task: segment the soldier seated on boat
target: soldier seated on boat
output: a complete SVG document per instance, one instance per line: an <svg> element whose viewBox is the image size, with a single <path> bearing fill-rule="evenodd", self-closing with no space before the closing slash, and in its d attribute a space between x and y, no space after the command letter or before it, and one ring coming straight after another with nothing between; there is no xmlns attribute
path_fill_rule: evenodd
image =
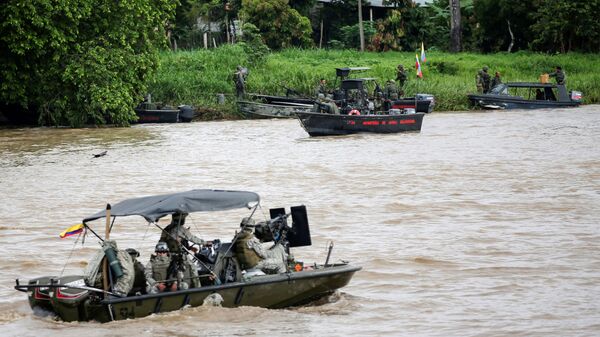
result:
<svg viewBox="0 0 600 337"><path fill-rule="evenodd" d="M127 248L126 251L131 257L133 261L134 269L135 274L132 289L129 294L133 295L137 295L146 294L146 286L145 267L141 262L136 259L140 254L136 249L132 248Z"/></svg>
<svg viewBox="0 0 600 337"><path fill-rule="evenodd" d="M155 253L151 256L150 260L145 267L145 275L148 285L147 292L151 294L168 291L175 291L178 289L188 289L188 284L183 280L183 276L180 271L175 271L173 267L171 256L169 252L167 244L164 242L159 242L155 248Z"/></svg>
<svg viewBox="0 0 600 337"><path fill-rule="evenodd" d="M236 235L234 250L236 257L242 269L247 270L253 270L257 269L267 274L286 273L288 256L282 244L278 243L267 249L263 245L258 238L254 235L253 231L255 224L254 220L250 218L243 218L241 224L241 232Z"/></svg>

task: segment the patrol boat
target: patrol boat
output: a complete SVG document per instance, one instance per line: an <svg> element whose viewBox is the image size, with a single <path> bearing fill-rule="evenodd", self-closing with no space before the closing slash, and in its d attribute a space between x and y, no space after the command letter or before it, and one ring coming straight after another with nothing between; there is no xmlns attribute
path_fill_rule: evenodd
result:
<svg viewBox="0 0 600 337"><path fill-rule="evenodd" d="M509 82L500 84L491 89L489 93L468 94L468 98L472 106L487 109L536 109L553 108L576 107L580 105L582 101L582 93L578 91L567 91L565 84L540 83L518 82Z"/></svg>
<svg viewBox="0 0 600 337"><path fill-rule="evenodd" d="M215 239L214 253L206 253L206 249L201 250L202 259L197 259L199 274L210 275L213 280L210 285L182 290L152 294L130 293L126 296L114 292L114 281L118 276L119 260L115 259L115 252L106 248L87 266L103 265L95 270L102 276L103 288L94 287L95 276L87 272L83 275L38 277L22 283L17 278L15 289L28 293L29 303L34 312L40 309L53 313L64 321L92 321L104 322L141 317L180 309L186 306L199 306L208 300L218 301L223 307L256 306L268 308L280 308L305 304L328 295L348 284L353 275L362 268L345 262L329 263L332 244L324 263L305 264L299 261L288 261L286 272L278 274L257 274L253 277L241 269L233 250L235 238L230 242L221 244ZM179 193L143 197L125 200L83 219L83 235L91 233L101 241L108 241L112 225L117 217L138 215L162 230L157 221L164 216L184 213L218 211L247 208L251 211L250 218L261 204L258 194L252 192L198 189ZM255 230L257 238L264 242L276 242L288 248L312 245L305 206L294 206L287 214L285 208L270 209L270 219L258 223ZM94 231L92 221L106 218L105 236L101 237ZM291 225L286 221L291 217Z"/></svg>

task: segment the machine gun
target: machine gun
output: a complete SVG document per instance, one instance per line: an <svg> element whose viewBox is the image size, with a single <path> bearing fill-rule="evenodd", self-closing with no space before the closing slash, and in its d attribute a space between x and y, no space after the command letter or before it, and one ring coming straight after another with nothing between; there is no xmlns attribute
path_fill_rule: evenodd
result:
<svg viewBox="0 0 600 337"><path fill-rule="evenodd" d="M286 214L281 214L272 219L262 222L258 223L255 227L255 236L263 242L269 242L273 241L275 244L280 243L285 243L287 240L287 233L290 232L295 233L292 227L288 226L287 222L287 218L292 214L288 213Z"/></svg>
<svg viewBox="0 0 600 337"><path fill-rule="evenodd" d="M308 219L305 205L291 207L291 213L286 213L284 208L280 208L270 209L271 219L263 222L258 223L255 227L254 234L257 238L263 242L268 242L281 243L285 246L294 247L309 246L312 244L310 234ZM291 216L292 220L291 226L288 225L287 218Z"/></svg>

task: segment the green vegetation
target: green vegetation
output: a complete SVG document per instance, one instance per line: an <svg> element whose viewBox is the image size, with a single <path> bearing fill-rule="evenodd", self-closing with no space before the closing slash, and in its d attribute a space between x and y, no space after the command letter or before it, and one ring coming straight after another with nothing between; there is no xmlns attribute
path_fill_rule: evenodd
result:
<svg viewBox="0 0 600 337"><path fill-rule="evenodd" d="M157 66L159 49L165 45L165 33L162 25L175 11L176 3L168 0L123 0L119 1L107 0L92 1L86 0L60 1L43 0L30 2L26 1L12 0L0 6L0 102L19 106L38 112L40 124L80 126L87 123L103 124L107 122L126 125L136 117L132 108L146 89L147 78Z"/></svg>
<svg viewBox="0 0 600 337"><path fill-rule="evenodd" d="M161 66L149 87L154 99L173 104L192 104L196 106L209 107L226 114L209 115L207 118L222 117L235 118L233 72L238 64L247 66L250 72L247 84L247 92L270 94L285 94L284 85L311 97L319 78L325 77L331 87L335 83L335 67L367 66L372 69L360 77L376 77L381 85L387 80L395 78L396 64L403 64L410 74L405 90L408 96L418 92L436 95L436 111L455 111L468 109L467 94L475 91L475 74L482 66L488 65L492 76L495 71L501 72L503 81L538 81L540 74L552 71L555 65L561 65L567 75L567 85L569 89L583 91L585 103L600 103L600 73L594 70L600 68L600 55L575 53L552 55L525 52L489 54L458 53L454 54L436 51L427 52L427 64L423 66L424 79L417 79L414 70L415 52L362 53L352 50L309 50L289 49L267 55L262 63L252 64L252 58L245 53L243 46L235 45L211 50L201 50L190 52L165 52L161 54ZM216 93L226 93L227 105L218 107Z"/></svg>

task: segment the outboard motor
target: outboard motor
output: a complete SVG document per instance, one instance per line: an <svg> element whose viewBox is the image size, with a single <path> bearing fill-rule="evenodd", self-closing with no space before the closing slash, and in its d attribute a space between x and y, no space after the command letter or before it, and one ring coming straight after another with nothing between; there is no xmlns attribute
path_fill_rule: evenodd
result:
<svg viewBox="0 0 600 337"><path fill-rule="evenodd" d="M583 97L582 94L582 92L576 91L570 91L570 97L572 101L577 102L581 102Z"/></svg>
<svg viewBox="0 0 600 337"><path fill-rule="evenodd" d="M190 122L195 116L195 112L193 107L188 105L180 105L179 107L178 105L179 111L179 121L182 122Z"/></svg>

